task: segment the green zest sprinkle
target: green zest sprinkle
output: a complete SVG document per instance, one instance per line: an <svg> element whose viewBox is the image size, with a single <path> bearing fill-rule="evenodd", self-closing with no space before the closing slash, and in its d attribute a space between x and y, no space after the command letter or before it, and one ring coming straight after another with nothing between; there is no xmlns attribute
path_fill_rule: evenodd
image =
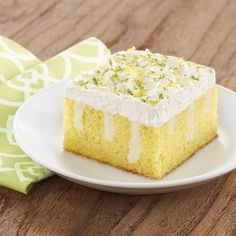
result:
<svg viewBox="0 0 236 236"><path fill-rule="evenodd" d="M125 98L135 97L137 99L152 106L156 106L162 99L168 99L170 92L177 91L193 85L191 83L198 83L201 72L207 69L209 73L214 73L214 69L196 64L192 62L186 61L182 58L178 58L170 56L166 56L158 53L151 53L148 49L141 51L133 47L125 51L120 51L104 59L95 71L85 72L76 80L78 85L79 86L88 89L104 90L112 92L120 96L121 95Z"/></svg>
<svg viewBox="0 0 236 236"><path fill-rule="evenodd" d="M93 80L94 84L98 85L97 79L95 78L91 79Z"/></svg>
<svg viewBox="0 0 236 236"><path fill-rule="evenodd" d="M127 89L127 92L131 95L133 95L133 92L129 89Z"/></svg>
<svg viewBox="0 0 236 236"><path fill-rule="evenodd" d="M198 80L200 79L194 76L192 76L190 77L194 80Z"/></svg>

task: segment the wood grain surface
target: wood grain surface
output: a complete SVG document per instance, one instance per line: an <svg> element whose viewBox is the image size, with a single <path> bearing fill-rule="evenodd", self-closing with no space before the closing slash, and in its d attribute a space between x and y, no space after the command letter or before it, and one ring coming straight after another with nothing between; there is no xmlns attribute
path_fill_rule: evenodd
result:
<svg viewBox="0 0 236 236"><path fill-rule="evenodd" d="M230 0L86 0L33 0L0 0L0 34L9 37L18 42L33 52L40 58L45 59L70 46L90 36L95 36L101 39L114 51L128 48L134 45L140 49L148 48L152 50L187 58L203 64L209 65L217 69L217 82L236 91L236 0ZM4 188L0 188L0 235L169 235L232 235L236 235L236 171L203 186L179 192L148 196L128 196L97 191L70 182L55 176L36 185L27 196Z"/></svg>

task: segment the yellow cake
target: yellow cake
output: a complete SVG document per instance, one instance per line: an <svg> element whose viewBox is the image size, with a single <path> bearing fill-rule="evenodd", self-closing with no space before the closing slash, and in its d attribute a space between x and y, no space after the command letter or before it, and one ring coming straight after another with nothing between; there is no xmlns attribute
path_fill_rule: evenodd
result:
<svg viewBox="0 0 236 236"><path fill-rule="evenodd" d="M81 74L78 78L69 82L66 87L64 103L64 148L69 151L100 162L107 163L116 167L152 178L159 179L180 165L217 136L217 88L215 82L215 73L214 69L178 58L157 53L152 53L148 50L143 51L133 48L126 51L120 51L104 59L99 65L96 70Z"/></svg>

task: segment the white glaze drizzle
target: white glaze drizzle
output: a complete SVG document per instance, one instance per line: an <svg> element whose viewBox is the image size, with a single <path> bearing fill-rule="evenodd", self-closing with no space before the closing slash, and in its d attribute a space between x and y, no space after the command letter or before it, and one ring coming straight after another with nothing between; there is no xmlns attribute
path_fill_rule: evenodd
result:
<svg viewBox="0 0 236 236"><path fill-rule="evenodd" d="M82 131L83 129L83 115L84 105L79 102L75 102L74 107L74 126L77 130L78 131Z"/></svg>
<svg viewBox="0 0 236 236"><path fill-rule="evenodd" d="M116 128L115 125L115 120L113 115L109 113L105 112L104 113L104 139L107 141L112 141L113 138L115 133Z"/></svg>
<svg viewBox="0 0 236 236"><path fill-rule="evenodd" d="M168 127L169 135L173 135L175 131L175 117L171 118L168 122Z"/></svg>
<svg viewBox="0 0 236 236"><path fill-rule="evenodd" d="M139 158L140 146L141 139L140 132L140 124L138 122L130 121L130 133L129 150L128 159L129 163L135 163L138 159Z"/></svg>
<svg viewBox="0 0 236 236"><path fill-rule="evenodd" d="M195 104L194 102L189 106L188 110L188 114L187 121L188 128L187 139L188 141L192 141L194 137L195 125Z"/></svg>
<svg viewBox="0 0 236 236"><path fill-rule="evenodd" d="M210 88L206 93L204 97L205 101L203 111L205 112L203 113L208 113L210 111L211 105L212 90Z"/></svg>

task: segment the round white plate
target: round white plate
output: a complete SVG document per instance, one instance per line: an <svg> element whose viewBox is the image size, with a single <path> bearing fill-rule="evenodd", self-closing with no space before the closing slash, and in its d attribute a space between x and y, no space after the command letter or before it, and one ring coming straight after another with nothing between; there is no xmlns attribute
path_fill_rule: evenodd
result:
<svg viewBox="0 0 236 236"><path fill-rule="evenodd" d="M76 183L101 190L130 194L148 194L165 192L179 190L201 184L223 175L236 168L236 127L235 123L236 105L236 97L235 93L219 85L219 125L218 138L205 147L174 171L161 180L153 180L134 174L114 168L108 165L84 158L63 150L62 142L63 140L63 129L62 125L63 115L63 98L65 82L59 82L59 83L38 93L25 102L18 110L15 116L14 125L14 134L18 144L32 159L51 170L57 174Z"/></svg>

